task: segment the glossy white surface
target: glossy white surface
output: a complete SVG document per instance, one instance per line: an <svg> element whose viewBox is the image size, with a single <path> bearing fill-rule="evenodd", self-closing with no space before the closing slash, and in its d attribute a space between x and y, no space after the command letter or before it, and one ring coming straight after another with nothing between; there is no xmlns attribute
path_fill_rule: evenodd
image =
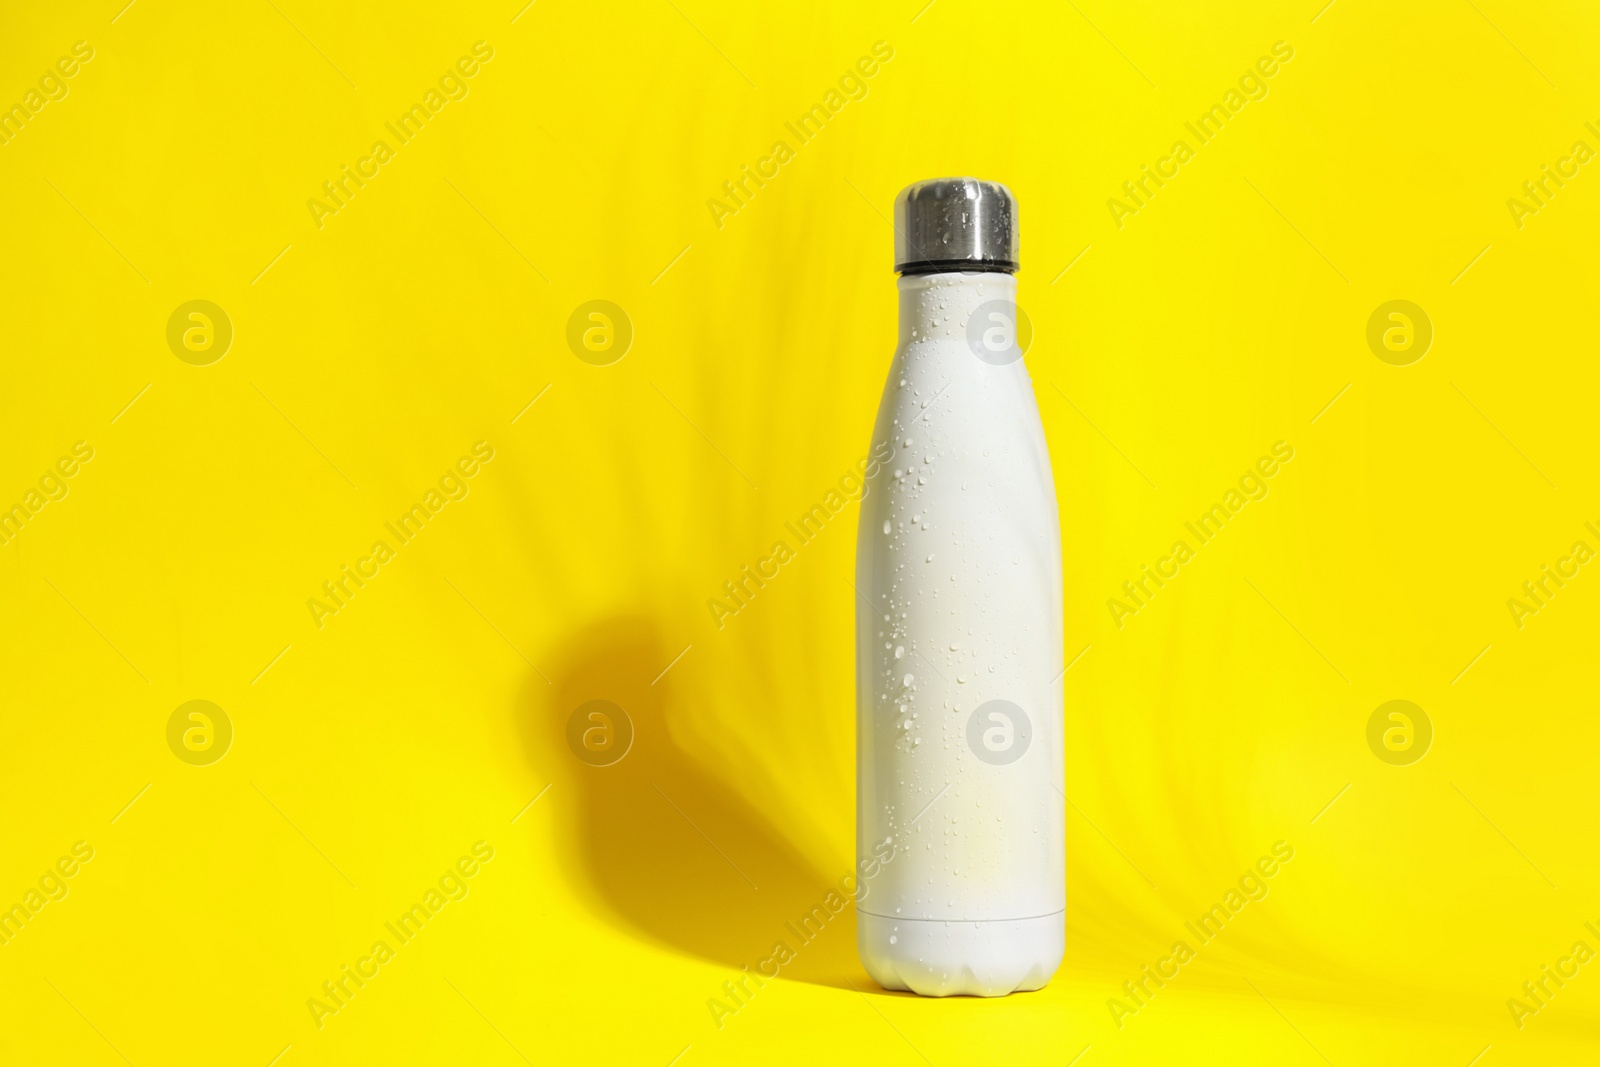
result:
<svg viewBox="0 0 1600 1067"><path fill-rule="evenodd" d="M893 456L869 479L858 538L858 855L889 837L896 849L859 908L858 947L870 974L883 985L933 995L998 995L1044 984L1061 960L1065 906L1062 772L1062 619L1059 523L1048 456L1029 376L1022 360L999 364L979 357L968 343L968 320L1013 302L1016 282L1011 275L958 273L900 278L901 335L872 440L893 443Z"/></svg>

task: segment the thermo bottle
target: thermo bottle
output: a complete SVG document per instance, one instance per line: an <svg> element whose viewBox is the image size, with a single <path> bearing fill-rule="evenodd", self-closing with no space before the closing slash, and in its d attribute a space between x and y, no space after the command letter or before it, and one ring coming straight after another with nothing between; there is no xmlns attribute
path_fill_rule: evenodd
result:
<svg viewBox="0 0 1600 1067"><path fill-rule="evenodd" d="M900 331L871 442L879 463L861 503L857 568L858 792L858 949L866 970L882 987L928 995L1001 995L1045 986L1064 953L1063 632L1059 520L1046 442L1016 328L1017 203L1006 186L966 177L917 182L898 195L895 212Z"/></svg>

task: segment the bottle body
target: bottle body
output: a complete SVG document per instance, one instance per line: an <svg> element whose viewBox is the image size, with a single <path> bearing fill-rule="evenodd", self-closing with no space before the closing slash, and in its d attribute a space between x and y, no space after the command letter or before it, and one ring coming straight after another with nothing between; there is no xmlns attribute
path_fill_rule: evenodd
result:
<svg viewBox="0 0 1600 1067"><path fill-rule="evenodd" d="M1064 879L1061 568L1059 522L1048 455L1029 376L1021 359L981 355L969 341L969 322L1014 312L1015 278L1009 274L949 272L900 278L900 337L873 435L878 455L887 441L894 453L868 481L858 537L857 586L859 951L866 969L881 986L929 995L999 995L1044 986L1064 954Z"/></svg>

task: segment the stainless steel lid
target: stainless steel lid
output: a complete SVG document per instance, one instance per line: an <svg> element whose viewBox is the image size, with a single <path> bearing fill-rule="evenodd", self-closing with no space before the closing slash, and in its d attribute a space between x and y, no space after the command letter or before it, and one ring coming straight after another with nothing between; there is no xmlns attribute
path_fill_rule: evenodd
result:
<svg viewBox="0 0 1600 1067"><path fill-rule="evenodd" d="M895 270L908 275L962 270L1014 272L1018 271L1017 200L1005 185L969 177L954 177L921 181L908 186L897 196L894 214L895 238Z"/></svg>

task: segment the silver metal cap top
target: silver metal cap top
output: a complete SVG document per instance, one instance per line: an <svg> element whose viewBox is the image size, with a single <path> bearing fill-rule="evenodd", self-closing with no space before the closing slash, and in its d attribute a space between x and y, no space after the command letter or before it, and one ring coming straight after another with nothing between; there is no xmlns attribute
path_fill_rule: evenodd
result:
<svg viewBox="0 0 1600 1067"><path fill-rule="evenodd" d="M969 177L954 177L919 181L902 190L895 202L895 271L909 275L964 270L1015 273L1018 269L1017 200L1005 185Z"/></svg>

